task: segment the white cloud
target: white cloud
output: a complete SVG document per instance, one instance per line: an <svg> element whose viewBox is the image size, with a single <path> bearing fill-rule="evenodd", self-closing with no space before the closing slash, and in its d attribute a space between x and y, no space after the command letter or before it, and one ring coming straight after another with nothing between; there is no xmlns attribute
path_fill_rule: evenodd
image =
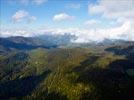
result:
<svg viewBox="0 0 134 100"><path fill-rule="evenodd" d="M53 20L56 21L71 20L74 19L74 16L69 15L65 13L62 13L54 15Z"/></svg>
<svg viewBox="0 0 134 100"><path fill-rule="evenodd" d="M84 23L87 25L91 25L98 24L98 22L96 20L92 19L93 20L88 20Z"/></svg>
<svg viewBox="0 0 134 100"><path fill-rule="evenodd" d="M26 20L32 22L30 21L35 21L37 18L34 16L32 16L29 14L30 13L24 10L19 10L12 16L12 20L15 22L20 22Z"/></svg>
<svg viewBox="0 0 134 100"><path fill-rule="evenodd" d="M32 36L31 32L29 30L25 29L10 29L6 28L8 29L2 29L0 35L0 37L4 37L17 36L23 36L27 37Z"/></svg>
<svg viewBox="0 0 134 100"><path fill-rule="evenodd" d="M13 21L17 22L21 21L21 20L29 15L30 14L26 11L24 10L20 10L16 12L12 17Z"/></svg>
<svg viewBox="0 0 134 100"><path fill-rule="evenodd" d="M91 29L92 28L96 28L100 27L101 23L101 21L100 20L90 19L91 20L87 20L84 24L86 25L86 27Z"/></svg>
<svg viewBox="0 0 134 100"><path fill-rule="evenodd" d="M133 40L134 42L134 9L133 4L134 6L134 1L132 0L101 0L94 4L90 4L88 8L90 16L99 15L100 17L100 21L99 19L90 19L85 22L84 25L86 25L86 27L80 28L76 27L78 28L45 28L47 27L33 29L29 30L24 28L25 29L12 29L2 28L2 30L0 36L23 36L34 36L44 34L51 34L56 35L54 34L59 34L63 35L65 33L69 33L78 37L74 42L82 42L97 41L101 41L105 39L105 38L110 39L118 39ZM31 20L36 20L36 17L30 15L27 11L21 10L20 10L13 15L12 18L17 21L21 21L25 18ZM56 14L53 18L54 21L57 21L70 20L74 19L74 16L69 15L65 13L59 13L61 14ZM106 24L105 22L103 23L103 21L104 21L108 20L107 23L108 24L114 24L109 27L102 27L104 28L100 27L104 25L101 24ZM101 20L102 17L103 20ZM114 18L114 22L113 20Z"/></svg>
<svg viewBox="0 0 134 100"><path fill-rule="evenodd" d="M29 30L25 28L23 29L6 29L1 32L1 36L19 36L17 35L22 36L34 36L46 34L50 34L54 35L58 34L62 35L66 33L68 33L72 35L74 35L78 38L72 42L81 43L93 41L101 41L105 39L105 38L110 39L118 39L133 40L134 42L134 30L132 30L133 26L132 28L132 23L128 21L125 21L125 22L121 24L121 25L117 27L104 29L100 28L94 29L78 28L47 28L45 27L34 29Z"/></svg>
<svg viewBox="0 0 134 100"><path fill-rule="evenodd" d="M112 18L125 17L129 18L130 17L134 18L134 0L101 0L96 4L90 4L88 8L89 9L89 13L92 14L100 14L104 17L108 18Z"/></svg>
<svg viewBox="0 0 134 100"><path fill-rule="evenodd" d="M128 40L134 40L134 28L133 30L134 24L134 0L101 0L99 1L95 4L90 4L88 7L88 9L90 16L93 15L99 15L102 19L103 17L105 22L105 18L107 21L108 19L110 23L107 24L113 24L112 18L113 19L115 19L114 23L115 25L107 29L108 28L102 29L101 30L101 25L100 23L100 28L97 29L98 33L101 34L100 38L122 38ZM95 21L89 21L89 24L95 23ZM116 25L118 26L115 26Z"/></svg>

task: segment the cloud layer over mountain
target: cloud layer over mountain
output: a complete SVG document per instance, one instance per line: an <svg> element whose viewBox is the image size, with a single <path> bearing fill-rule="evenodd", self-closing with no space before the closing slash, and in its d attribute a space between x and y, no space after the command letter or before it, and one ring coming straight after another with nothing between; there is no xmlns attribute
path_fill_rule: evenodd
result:
<svg viewBox="0 0 134 100"><path fill-rule="evenodd" d="M46 34L53 34L53 35L57 34L61 34L62 35L66 33L73 35L74 35L78 38L72 42L80 42L101 41L105 39L105 38L112 39L121 39L130 40L134 41L134 1L132 0L99 0L94 3L89 3L89 5L85 7L87 10L88 17L93 17L91 18L85 18L82 22L79 18L79 21L78 18L80 16L77 16L72 13L64 12L58 12L51 15L53 15L50 20L49 23L52 21L52 25L54 24L55 26L52 26L49 25L44 27L40 25L41 26L36 26L36 28L29 28L29 25L25 25L28 27L26 28L22 28L24 27L17 28L5 27L5 25L2 25L0 35L1 37L14 36L36 36ZM39 17L34 16L26 10L22 10L20 9L12 15L12 20L15 22L30 21L30 22L34 21L38 21ZM46 2L46 0L32 0L32 3L41 4L45 2L47 3L49 0ZM74 8L74 4L70 4L67 6L66 4L65 8L69 8L76 10L76 8ZM79 11L84 5L77 4L77 11ZM77 23L78 20L80 25L80 26L76 24L77 25L73 25L73 23ZM61 24L63 23L67 21L69 23L65 24ZM30 2L29 0L25 0L25 2ZM55 25L60 25L59 27ZM63 26L68 26L66 27L61 27Z"/></svg>

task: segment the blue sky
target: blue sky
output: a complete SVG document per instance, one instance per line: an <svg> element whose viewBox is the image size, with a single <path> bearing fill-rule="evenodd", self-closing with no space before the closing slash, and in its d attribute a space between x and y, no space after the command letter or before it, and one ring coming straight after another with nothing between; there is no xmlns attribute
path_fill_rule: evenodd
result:
<svg viewBox="0 0 134 100"><path fill-rule="evenodd" d="M54 34L63 34L66 32L77 35L79 40L75 42L87 42L91 40L91 39L96 40L102 40L105 38L112 38L110 39L117 38L129 39L133 40L134 35L132 27L134 25L133 20L134 22L134 1L132 0L0 0L1 7L0 12L1 12L0 19L1 29L0 36L17 36L15 35L29 36L41 34L51 33Z"/></svg>
<svg viewBox="0 0 134 100"><path fill-rule="evenodd" d="M1 18L2 24L7 24L7 26L12 19L11 20L11 16L16 12L20 10L24 10L30 13L31 15L36 16L37 19L33 24L35 27L38 26L46 24L46 25L62 27L68 27L68 25L73 27L74 26L80 26L82 22L88 19L92 18L92 16L89 16L88 11L88 4L91 3L95 2L94 0L92 1L85 0L83 1L77 2L77 0L54 0L46 1L43 3L38 5L36 4L32 4L31 1L33 0L28 0L30 1L29 4L22 3L20 2L16 2L13 0L1 0ZM54 15L55 15L59 13L66 13L70 15L71 16L77 16L74 21L71 22L71 23L65 20L57 24L58 23L52 20ZM20 25L25 25L25 22L20 22L22 23L12 24L17 26ZM78 8L74 8L72 7L76 5L76 6L79 5L79 7Z"/></svg>

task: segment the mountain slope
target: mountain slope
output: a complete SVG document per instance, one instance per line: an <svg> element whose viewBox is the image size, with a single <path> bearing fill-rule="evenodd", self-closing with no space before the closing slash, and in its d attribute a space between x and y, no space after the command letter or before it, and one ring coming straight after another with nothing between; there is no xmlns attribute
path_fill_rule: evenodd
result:
<svg viewBox="0 0 134 100"><path fill-rule="evenodd" d="M47 48L56 47L56 45L53 45L45 44L43 40L42 42L41 40L37 38L27 37L10 37L8 38L0 38L0 53L3 54L1 53L5 54L11 51L15 51L18 50L16 51L21 50L28 50L35 49L40 47L43 48Z"/></svg>
<svg viewBox="0 0 134 100"><path fill-rule="evenodd" d="M47 49L36 45L41 45L37 42L33 42L30 38L21 38L20 36L18 41L15 36L14 38L9 38L3 41L9 41L9 43L32 45L37 46L37 48L32 48L24 50L26 48L19 49L12 45L8 44L8 42L3 45L7 44L5 48L9 48L9 51L13 46L16 52L8 51L8 54L4 55L0 55L0 98L4 100L16 99L17 100L47 100L126 100L129 98L133 98L134 88L134 65L133 61L134 55L133 49L134 45L133 42L123 42L111 44L107 43L102 45L99 44L93 47L95 48L89 48L92 46L79 47L73 46L70 48L66 47L62 48L55 48Z"/></svg>

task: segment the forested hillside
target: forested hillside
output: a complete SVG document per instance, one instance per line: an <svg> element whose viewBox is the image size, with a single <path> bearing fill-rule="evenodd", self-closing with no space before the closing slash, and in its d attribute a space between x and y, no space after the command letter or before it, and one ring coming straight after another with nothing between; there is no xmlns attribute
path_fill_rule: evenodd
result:
<svg viewBox="0 0 134 100"><path fill-rule="evenodd" d="M15 50L15 52L9 51L7 55L3 54L0 55L0 99L3 100L127 100L133 96L134 90L134 50L132 42L131 45L123 46L124 45L118 46L106 46L109 48L103 47L97 48L94 50L88 47L78 48L80 47L68 48L53 48L49 49L40 47L34 49L22 50Z"/></svg>

